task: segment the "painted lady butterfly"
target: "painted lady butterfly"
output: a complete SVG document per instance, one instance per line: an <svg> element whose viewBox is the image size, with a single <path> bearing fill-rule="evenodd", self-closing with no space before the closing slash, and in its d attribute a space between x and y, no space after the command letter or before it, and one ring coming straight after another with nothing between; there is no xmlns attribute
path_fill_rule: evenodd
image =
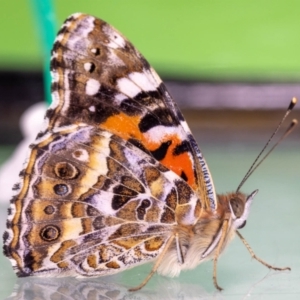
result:
<svg viewBox="0 0 300 300"><path fill-rule="evenodd" d="M219 255L240 227L244 226L256 191L247 196L239 192L217 195L206 163L182 115L159 77L144 58L125 37L105 22L86 14L74 14L67 19L58 34L53 47L51 62L53 102L46 114L47 128L38 134L37 140L30 146L31 151L25 167L21 173L22 181L13 188L18 192L11 202L6 231L4 235L4 252L10 258L18 276L98 276L116 273L143 263L155 261L151 274L135 290L145 285L154 272L175 277L183 270L194 268L205 260L214 258L214 284L219 289L216 278L216 265Z"/></svg>

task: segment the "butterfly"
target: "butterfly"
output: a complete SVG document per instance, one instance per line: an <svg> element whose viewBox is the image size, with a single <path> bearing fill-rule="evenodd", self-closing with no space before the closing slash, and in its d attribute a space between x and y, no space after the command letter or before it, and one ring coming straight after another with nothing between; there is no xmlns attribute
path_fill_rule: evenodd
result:
<svg viewBox="0 0 300 300"><path fill-rule="evenodd" d="M221 289L217 282L217 259L236 233L244 240L237 230L245 225L256 191L248 195L238 192L217 195L207 164L183 116L161 80L146 60L124 36L106 22L89 15L78 13L70 16L59 31L53 46L51 61L52 87L52 103L45 116L46 127L41 130L33 144L24 168L20 174L22 181L14 186L15 193L8 211L7 229L4 235L4 254L9 257L18 276L99 276L113 274L147 262L154 262L151 273L134 291L144 286L155 272L168 276L178 276L182 270L192 269L206 260L214 259L214 273L213 278L216 288ZM269 267L273 267L256 258ZM245 244L251 253L250 246Z"/></svg>

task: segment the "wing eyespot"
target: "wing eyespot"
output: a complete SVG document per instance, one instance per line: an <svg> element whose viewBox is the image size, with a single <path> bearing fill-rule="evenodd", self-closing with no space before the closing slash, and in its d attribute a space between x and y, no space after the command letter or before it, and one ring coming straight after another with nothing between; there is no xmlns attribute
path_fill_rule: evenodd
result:
<svg viewBox="0 0 300 300"><path fill-rule="evenodd" d="M58 239L60 235L60 230L57 226L51 225L47 225L41 230L40 235L43 240L46 241L51 242L49 241L54 241Z"/></svg>
<svg viewBox="0 0 300 300"><path fill-rule="evenodd" d="M86 62L85 64L84 62L84 68L87 72L92 73L95 71L96 67L94 63L90 62Z"/></svg>
<svg viewBox="0 0 300 300"><path fill-rule="evenodd" d="M99 48L92 48L91 51L95 56L97 56L101 54L101 52Z"/></svg>
<svg viewBox="0 0 300 300"><path fill-rule="evenodd" d="M45 214L50 215L54 213L55 211L55 210L54 206L50 205L49 205L45 207L44 210Z"/></svg>
<svg viewBox="0 0 300 300"><path fill-rule="evenodd" d="M55 175L59 178L68 180L69 179L73 179L77 178L79 174L79 170L73 165L71 163L65 162L60 162L56 164L54 168Z"/></svg>
<svg viewBox="0 0 300 300"><path fill-rule="evenodd" d="M53 189L55 193L56 194L60 196L64 196L65 195L69 192L69 189L67 185L63 184L56 184L53 188Z"/></svg>

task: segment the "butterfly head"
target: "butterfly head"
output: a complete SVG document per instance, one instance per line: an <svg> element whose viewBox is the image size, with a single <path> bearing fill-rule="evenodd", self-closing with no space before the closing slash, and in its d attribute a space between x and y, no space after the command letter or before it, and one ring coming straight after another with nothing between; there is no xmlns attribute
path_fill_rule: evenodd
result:
<svg viewBox="0 0 300 300"><path fill-rule="evenodd" d="M236 229L240 229L244 227L246 225L246 221L248 217L250 209L250 207L254 198L258 191L259 190L255 190L255 191L248 195L246 195L242 193L237 193L229 194L228 201L228 206L230 210L234 228Z"/></svg>

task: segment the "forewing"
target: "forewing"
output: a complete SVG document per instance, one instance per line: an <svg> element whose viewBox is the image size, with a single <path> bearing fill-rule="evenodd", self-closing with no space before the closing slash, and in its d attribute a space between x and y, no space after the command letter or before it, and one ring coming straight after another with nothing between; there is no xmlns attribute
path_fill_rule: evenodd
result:
<svg viewBox="0 0 300 300"><path fill-rule="evenodd" d="M31 146L32 150L26 166L22 173L22 184L15 187L17 194L11 204L4 241L5 254L12 259L19 276L40 275L76 275L93 276L109 274L155 259L159 254L172 234L175 226L180 225L186 226L193 225L200 213L201 205L199 200L188 184L173 172L129 142L103 130L87 125L70 125L54 132L46 134Z"/></svg>
<svg viewBox="0 0 300 300"><path fill-rule="evenodd" d="M57 37L52 51L51 68L53 79L52 89L53 103L47 113L48 131L67 125L82 122L104 129L134 144L184 179L195 191L206 209L216 209L216 199L213 183L206 163L182 115L159 77L144 58L127 39L107 23L94 17L82 14L75 14L66 20ZM41 136L46 132L41 132Z"/></svg>

